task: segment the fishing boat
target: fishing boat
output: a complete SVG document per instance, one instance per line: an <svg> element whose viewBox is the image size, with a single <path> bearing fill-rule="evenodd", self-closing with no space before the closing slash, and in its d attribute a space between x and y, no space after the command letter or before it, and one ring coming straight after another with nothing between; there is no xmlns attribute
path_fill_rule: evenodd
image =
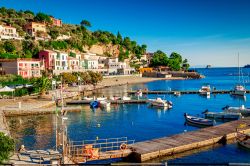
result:
<svg viewBox="0 0 250 166"><path fill-rule="evenodd" d="M173 105L171 101L163 100L159 97L155 98L157 99L148 99L148 103L150 103L150 105L158 107L171 108L172 108L172 104Z"/></svg>
<svg viewBox="0 0 250 166"><path fill-rule="evenodd" d="M237 135L236 139L239 146L244 148L250 150L250 134L246 134L238 132L237 131Z"/></svg>
<svg viewBox="0 0 250 166"><path fill-rule="evenodd" d="M99 102L96 100L90 102L90 107L93 108L98 108L99 106Z"/></svg>
<svg viewBox="0 0 250 166"><path fill-rule="evenodd" d="M212 126L214 125L214 121L207 119L199 117L191 116L186 113L184 113L184 116L186 120L186 122L188 122L195 125L204 126Z"/></svg>
<svg viewBox="0 0 250 166"><path fill-rule="evenodd" d="M103 100L99 102L101 108L106 108L110 107L111 103L105 100Z"/></svg>
<svg viewBox="0 0 250 166"><path fill-rule="evenodd" d="M245 96L246 92L246 90L244 86L240 83L241 81L242 71L241 73L239 62L239 53L238 56L238 82L235 86L231 93L233 95Z"/></svg>
<svg viewBox="0 0 250 166"><path fill-rule="evenodd" d="M199 88L199 92L201 96L202 95L210 96L211 89L209 84L205 84L207 85L203 85L201 88L200 90Z"/></svg>
<svg viewBox="0 0 250 166"><path fill-rule="evenodd" d="M206 109L203 113L206 119L207 118L221 119L226 120L235 120L240 119L242 118L242 114L241 113L229 112L210 112L207 110Z"/></svg>
<svg viewBox="0 0 250 166"><path fill-rule="evenodd" d="M243 105L239 107L234 107L226 106L222 108L225 112L229 112L240 113L244 116L245 115L250 115L250 108L245 108L245 106Z"/></svg>

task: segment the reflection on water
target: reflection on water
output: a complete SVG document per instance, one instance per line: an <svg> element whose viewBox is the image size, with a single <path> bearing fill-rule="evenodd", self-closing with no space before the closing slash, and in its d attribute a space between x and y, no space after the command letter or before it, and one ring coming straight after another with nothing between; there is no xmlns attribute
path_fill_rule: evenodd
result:
<svg viewBox="0 0 250 166"><path fill-rule="evenodd" d="M10 129L11 134L15 139L17 143L15 148L19 148L21 144L25 144L27 148L31 147L36 148L44 147L42 148L50 148L51 146L51 141L53 137L54 133L54 130L53 115L40 115L38 116L28 116L10 117L8 118L8 122Z"/></svg>

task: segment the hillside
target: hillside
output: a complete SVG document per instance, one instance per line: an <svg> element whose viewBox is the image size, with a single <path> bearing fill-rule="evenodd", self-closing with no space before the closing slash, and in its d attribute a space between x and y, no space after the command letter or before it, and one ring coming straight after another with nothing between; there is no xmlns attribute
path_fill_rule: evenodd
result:
<svg viewBox="0 0 250 166"><path fill-rule="evenodd" d="M29 10L25 11L17 11L13 9L7 9L3 7L0 10L0 25L6 25L11 26L16 28L19 36L25 38L25 40L19 41L0 41L0 50L1 58L12 57L36 57L39 50L44 49L54 49L66 51L71 50L82 52L90 51L90 52L111 57L118 57L122 61L132 56L139 57L146 52L147 45L139 45L136 41L132 41L129 37L124 37L118 32L117 34L113 34L107 31L102 31L100 30L92 32L86 28L91 27L91 23L86 20L82 20L79 25L67 24L63 23L61 27L51 25L51 16L44 13L38 13L36 14ZM33 21L34 22L46 23L46 27L47 35L52 39L44 41L42 40L36 41L33 37L26 33L24 28L26 24ZM57 39L63 36L66 36L70 38L63 40L59 40ZM7 56L6 54L12 54ZM36 34L39 36L40 34Z"/></svg>

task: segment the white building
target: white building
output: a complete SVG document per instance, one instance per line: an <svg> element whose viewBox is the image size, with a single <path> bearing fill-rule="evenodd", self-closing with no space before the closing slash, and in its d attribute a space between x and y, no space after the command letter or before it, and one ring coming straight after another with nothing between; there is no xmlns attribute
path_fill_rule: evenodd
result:
<svg viewBox="0 0 250 166"><path fill-rule="evenodd" d="M85 68L88 69L98 69L98 58L96 57L90 57L87 59L85 59Z"/></svg>
<svg viewBox="0 0 250 166"><path fill-rule="evenodd" d="M64 52L62 52L56 51L56 54L57 52L55 59L54 57L55 61L55 65L54 69L57 70L68 70L68 54Z"/></svg>
<svg viewBox="0 0 250 166"><path fill-rule="evenodd" d="M9 26L0 25L0 40L3 39L7 39L5 40L12 39L21 40L24 38L20 37L19 36L19 35L16 30L16 28Z"/></svg>

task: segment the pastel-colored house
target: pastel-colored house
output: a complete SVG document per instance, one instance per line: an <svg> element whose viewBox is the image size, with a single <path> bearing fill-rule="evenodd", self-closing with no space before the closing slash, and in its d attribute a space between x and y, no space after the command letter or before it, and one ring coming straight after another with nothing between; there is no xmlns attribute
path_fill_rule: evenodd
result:
<svg viewBox="0 0 250 166"><path fill-rule="evenodd" d="M25 25L25 30L29 35L33 36L37 36L39 32L40 32L42 36L40 37L47 37L46 28L46 24L42 23L34 22L30 22Z"/></svg>
<svg viewBox="0 0 250 166"><path fill-rule="evenodd" d="M17 59L0 59L0 73L5 74L16 74L22 76L23 78L40 77L42 68L41 66L41 62L39 59L35 59L25 58L23 59L19 58Z"/></svg>
<svg viewBox="0 0 250 166"><path fill-rule="evenodd" d="M51 16L50 18L52 22L53 27L54 26L58 26L61 27L62 25L62 20L61 19L57 19Z"/></svg>
<svg viewBox="0 0 250 166"><path fill-rule="evenodd" d="M19 35L17 31L16 32L16 28L10 26L0 25L0 40L3 39L7 39L5 40L12 39L21 40L24 38L20 37L19 36Z"/></svg>

